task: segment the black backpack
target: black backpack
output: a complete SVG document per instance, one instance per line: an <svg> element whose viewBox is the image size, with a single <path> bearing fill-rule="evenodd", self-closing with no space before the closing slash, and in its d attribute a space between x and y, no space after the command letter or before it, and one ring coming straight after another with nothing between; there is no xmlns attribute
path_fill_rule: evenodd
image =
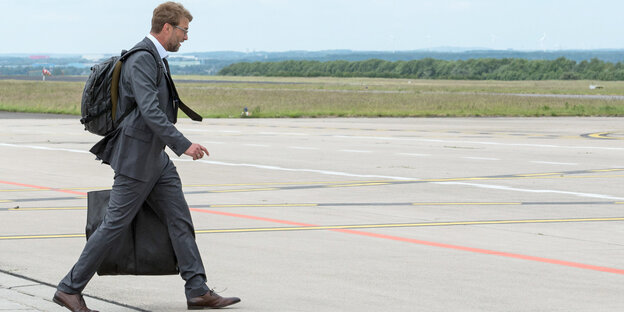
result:
<svg viewBox="0 0 624 312"><path fill-rule="evenodd" d="M162 65L159 59L151 50L144 48L137 48L127 51L122 51L120 56L114 56L102 63L94 65L91 69L91 73L86 82L83 92L81 103L81 113L82 117L80 121L84 126L87 131L101 136L105 136L116 128L121 122L137 105L130 105L118 119L116 115L118 100L119 81L123 62L132 54L139 51L148 51L154 58L158 66L157 84L160 84L160 80L162 75Z"/></svg>

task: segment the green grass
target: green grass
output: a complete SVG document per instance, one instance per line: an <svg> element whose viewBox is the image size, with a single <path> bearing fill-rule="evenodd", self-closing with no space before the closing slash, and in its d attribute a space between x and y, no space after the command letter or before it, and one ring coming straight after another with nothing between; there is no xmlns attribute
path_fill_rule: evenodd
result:
<svg viewBox="0 0 624 312"><path fill-rule="evenodd" d="M273 117L419 117L435 116L456 117L481 116L624 116L624 101L618 100L580 98L524 97L512 94L532 94L617 95L624 94L624 82L599 82L605 89L589 90L590 81L463 81L353 78L277 78L255 77L179 76L174 79L216 80L220 83L178 83L177 87L183 101L205 117L220 118L239 118L245 106L252 112L252 118ZM76 82L28 81L18 81L2 80L0 84L0 110L28 112L79 114L83 83Z"/></svg>

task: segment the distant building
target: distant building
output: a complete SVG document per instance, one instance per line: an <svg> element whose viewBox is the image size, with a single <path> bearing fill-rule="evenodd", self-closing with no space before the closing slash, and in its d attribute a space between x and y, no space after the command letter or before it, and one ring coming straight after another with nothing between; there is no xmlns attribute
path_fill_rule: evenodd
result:
<svg viewBox="0 0 624 312"><path fill-rule="evenodd" d="M94 54L92 55L82 55L82 58L89 61L96 62L103 59L107 57L106 55L100 54Z"/></svg>
<svg viewBox="0 0 624 312"><path fill-rule="evenodd" d="M200 61L197 57L193 56L178 55L174 56L173 55L168 57L168 61L171 66L182 66L180 67L199 65L201 64Z"/></svg>
<svg viewBox="0 0 624 312"><path fill-rule="evenodd" d="M30 55L29 58L35 60L39 60L48 59L51 57L47 55Z"/></svg>

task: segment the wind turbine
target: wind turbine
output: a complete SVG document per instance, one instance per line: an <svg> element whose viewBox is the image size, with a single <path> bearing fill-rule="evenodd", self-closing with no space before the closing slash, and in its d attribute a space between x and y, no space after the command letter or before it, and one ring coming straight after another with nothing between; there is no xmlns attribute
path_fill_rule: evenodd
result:
<svg viewBox="0 0 624 312"><path fill-rule="evenodd" d="M540 48L544 51L545 51L544 44L545 39L547 38L547 34L544 32L542 37L539 39L540 43Z"/></svg>

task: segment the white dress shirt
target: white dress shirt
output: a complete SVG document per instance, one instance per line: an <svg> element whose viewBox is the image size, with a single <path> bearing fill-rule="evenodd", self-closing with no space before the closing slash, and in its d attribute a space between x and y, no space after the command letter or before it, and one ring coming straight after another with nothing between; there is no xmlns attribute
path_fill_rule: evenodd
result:
<svg viewBox="0 0 624 312"><path fill-rule="evenodd" d="M169 54L159 41L151 34L148 34L147 37L148 38L153 42L156 47L161 60L168 57ZM165 71L165 73L167 69L163 62L163 67Z"/></svg>

